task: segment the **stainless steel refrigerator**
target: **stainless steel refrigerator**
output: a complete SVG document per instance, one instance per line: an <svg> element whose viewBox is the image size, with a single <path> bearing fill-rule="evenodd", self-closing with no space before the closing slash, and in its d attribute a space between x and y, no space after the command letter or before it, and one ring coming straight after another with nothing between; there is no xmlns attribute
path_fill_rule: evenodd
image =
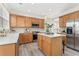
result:
<svg viewBox="0 0 79 59"><path fill-rule="evenodd" d="M68 47L74 50L79 51L79 19L74 19L76 20L70 19L72 20L67 21L66 26L67 39L67 47Z"/></svg>

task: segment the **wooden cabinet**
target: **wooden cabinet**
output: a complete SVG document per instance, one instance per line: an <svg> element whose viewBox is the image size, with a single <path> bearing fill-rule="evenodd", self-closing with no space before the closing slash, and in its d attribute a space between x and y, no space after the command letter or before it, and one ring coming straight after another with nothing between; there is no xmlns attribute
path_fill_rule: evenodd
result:
<svg viewBox="0 0 79 59"><path fill-rule="evenodd" d="M42 45L43 41L42 42L43 36L42 35L38 35L38 46L40 50L42 49Z"/></svg>
<svg viewBox="0 0 79 59"><path fill-rule="evenodd" d="M39 24L39 19L35 18L30 18L32 19L32 23Z"/></svg>
<svg viewBox="0 0 79 59"><path fill-rule="evenodd" d="M59 27L64 28L66 27L66 23L68 18L69 20L69 15L65 15L60 17L59 18Z"/></svg>
<svg viewBox="0 0 79 59"><path fill-rule="evenodd" d="M62 55L62 37L54 37L56 38L52 38L52 54L53 56L57 56Z"/></svg>
<svg viewBox="0 0 79 59"><path fill-rule="evenodd" d="M48 56L52 55L51 54L52 49L51 48L51 41L49 37L43 36L43 40L42 44L43 48L43 53Z"/></svg>
<svg viewBox="0 0 79 59"><path fill-rule="evenodd" d="M11 27L16 27L17 26L16 23L17 23L16 20L16 15L10 15L10 23Z"/></svg>
<svg viewBox="0 0 79 59"><path fill-rule="evenodd" d="M62 37L51 37L53 38L46 36L42 35L38 35L38 46L43 53L48 56L61 56L62 54L62 50L63 52L62 47Z"/></svg>
<svg viewBox="0 0 79 59"><path fill-rule="evenodd" d="M40 19L39 22L39 28L42 28L43 30L44 26L44 19Z"/></svg>
<svg viewBox="0 0 79 59"><path fill-rule="evenodd" d="M33 36L32 38L32 33L21 33L20 32L19 37L20 44L31 42L32 42Z"/></svg>
<svg viewBox="0 0 79 59"><path fill-rule="evenodd" d="M11 27L21 27L28 28L32 28L32 24L39 24L39 28L45 29L44 28L44 19L40 19L31 17L24 16L12 15L11 14L10 20L11 18L10 25L11 23Z"/></svg>
<svg viewBox="0 0 79 59"><path fill-rule="evenodd" d="M27 28L31 28L32 26L32 21L30 17L26 17L25 24L26 29Z"/></svg>
<svg viewBox="0 0 79 59"><path fill-rule="evenodd" d="M79 11L75 12L69 14L69 19L75 20L75 19L79 17Z"/></svg>
<svg viewBox="0 0 79 59"><path fill-rule="evenodd" d="M40 19L34 18L32 19L32 23L39 24L39 28L44 29L44 19Z"/></svg>
<svg viewBox="0 0 79 59"><path fill-rule="evenodd" d="M70 20L71 20L75 21L77 17L78 19L79 17L79 11L75 11L77 12L70 13L63 16L59 17L59 27L64 28L66 28L66 22Z"/></svg>
<svg viewBox="0 0 79 59"><path fill-rule="evenodd" d="M0 45L0 56L16 56L17 54L17 49L16 44L7 44L5 45ZM19 50L18 49L18 51L19 51Z"/></svg>
<svg viewBox="0 0 79 59"><path fill-rule="evenodd" d="M25 27L25 23L26 17L22 16L17 16L17 27Z"/></svg>

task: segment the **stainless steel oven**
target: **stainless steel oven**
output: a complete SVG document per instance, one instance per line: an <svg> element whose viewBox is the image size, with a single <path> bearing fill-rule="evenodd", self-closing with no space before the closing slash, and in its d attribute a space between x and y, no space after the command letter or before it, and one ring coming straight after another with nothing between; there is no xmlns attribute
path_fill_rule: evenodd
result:
<svg viewBox="0 0 79 59"><path fill-rule="evenodd" d="M34 31L33 34L33 40L37 40L38 38L38 33L40 32Z"/></svg>

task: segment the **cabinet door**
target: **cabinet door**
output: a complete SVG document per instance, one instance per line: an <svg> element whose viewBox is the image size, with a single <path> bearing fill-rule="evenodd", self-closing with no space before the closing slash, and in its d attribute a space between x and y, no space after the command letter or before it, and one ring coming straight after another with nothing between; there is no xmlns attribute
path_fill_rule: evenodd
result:
<svg viewBox="0 0 79 59"><path fill-rule="evenodd" d="M30 18L32 19L32 23L39 24L39 20L38 22L39 19L35 18Z"/></svg>
<svg viewBox="0 0 79 59"><path fill-rule="evenodd" d="M21 16L17 16L17 27L25 27L25 21L26 17Z"/></svg>
<svg viewBox="0 0 79 59"><path fill-rule="evenodd" d="M43 30L44 26L44 19L40 19L39 22L39 28L42 28Z"/></svg>
<svg viewBox="0 0 79 59"><path fill-rule="evenodd" d="M58 56L62 55L62 50L63 52L62 47L62 37L54 37L56 38L52 38L52 55L54 56Z"/></svg>
<svg viewBox="0 0 79 59"><path fill-rule="evenodd" d="M20 44L23 43L23 38L24 40L23 35L23 33L20 33L19 36L19 40Z"/></svg>
<svg viewBox="0 0 79 59"><path fill-rule="evenodd" d="M27 43L29 39L28 40L29 36L29 35L24 33L23 36L23 43Z"/></svg>
<svg viewBox="0 0 79 59"><path fill-rule="evenodd" d="M26 17L25 23L25 27L30 28L32 27L32 22L30 17Z"/></svg>
<svg viewBox="0 0 79 59"><path fill-rule="evenodd" d="M28 33L28 37L27 35L28 39L28 42L32 42L33 38L33 34L32 33Z"/></svg>
<svg viewBox="0 0 79 59"><path fill-rule="evenodd" d="M66 23L69 18L69 15L66 15L59 18L59 27L64 28L66 27Z"/></svg>
<svg viewBox="0 0 79 59"><path fill-rule="evenodd" d="M43 39L43 50L44 54L50 56L52 51L51 50L51 39L48 37L44 36Z"/></svg>
<svg viewBox="0 0 79 59"><path fill-rule="evenodd" d="M21 44L24 43L32 42L32 33L22 33L19 35L19 39Z"/></svg>
<svg viewBox="0 0 79 59"><path fill-rule="evenodd" d="M11 15L10 17L10 21L11 27L16 27L16 15Z"/></svg>
<svg viewBox="0 0 79 59"><path fill-rule="evenodd" d="M42 35L38 35L38 45L39 49L42 49L42 42L43 38Z"/></svg>
<svg viewBox="0 0 79 59"><path fill-rule="evenodd" d="M63 22L64 18L62 17L60 17L59 20L59 27L63 27L63 26L64 20Z"/></svg>

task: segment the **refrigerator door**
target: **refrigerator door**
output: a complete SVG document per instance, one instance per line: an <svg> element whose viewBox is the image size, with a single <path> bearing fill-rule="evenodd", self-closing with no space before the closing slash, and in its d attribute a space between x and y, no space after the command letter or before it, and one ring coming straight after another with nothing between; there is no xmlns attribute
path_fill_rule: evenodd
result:
<svg viewBox="0 0 79 59"><path fill-rule="evenodd" d="M79 50L79 19L77 20L76 18L75 23L75 49L78 50Z"/></svg>
<svg viewBox="0 0 79 59"><path fill-rule="evenodd" d="M67 26L67 47L72 48L74 48L74 21L70 20L71 21L67 21L66 28Z"/></svg>

